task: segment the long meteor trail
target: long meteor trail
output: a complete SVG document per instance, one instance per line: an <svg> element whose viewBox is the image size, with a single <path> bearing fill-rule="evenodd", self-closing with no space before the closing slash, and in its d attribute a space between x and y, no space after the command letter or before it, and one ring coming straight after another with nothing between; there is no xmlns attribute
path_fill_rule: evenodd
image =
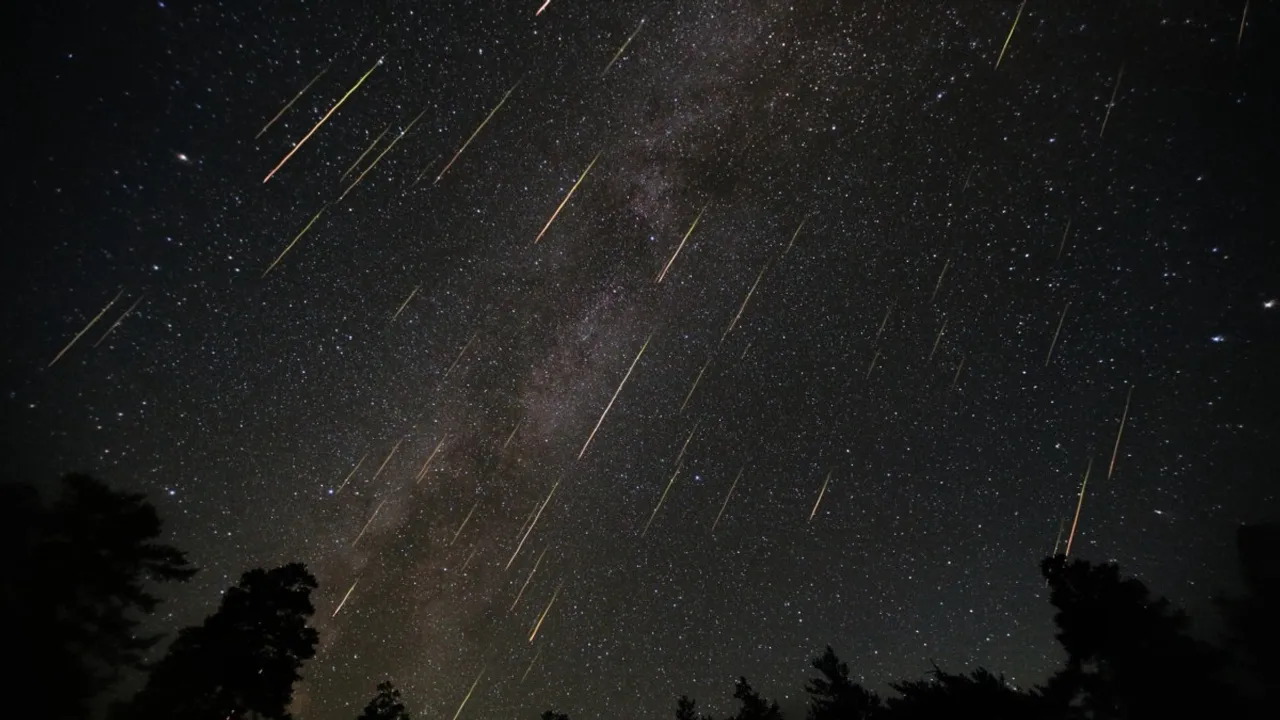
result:
<svg viewBox="0 0 1280 720"><path fill-rule="evenodd" d="M714 354L707 359L707 360L696 377L680 408L679 413L682 413L692 397L703 375L708 368L714 358Z"/></svg>
<svg viewBox="0 0 1280 720"><path fill-rule="evenodd" d="M1027 0L1023 0L1018 9L1017 13L995 64L995 69L998 69L1005 55L1010 42L1025 8Z"/></svg>
<svg viewBox="0 0 1280 720"><path fill-rule="evenodd" d="M742 468L735 478L726 496L711 528L713 534L717 526L726 509L729 502L745 468Z"/></svg>
<svg viewBox="0 0 1280 720"><path fill-rule="evenodd" d="M701 209L671 257L666 264L656 279L657 284L663 282L669 270L692 234L703 214L709 205L709 203Z"/></svg>
<svg viewBox="0 0 1280 720"><path fill-rule="evenodd" d="M386 154L392 150L399 141L407 134L426 112L425 107L376 157L357 177L338 199L339 203L347 194L358 185L368 173L372 171Z"/></svg>
<svg viewBox="0 0 1280 720"><path fill-rule="evenodd" d="M1092 465L1092 458L1090 458L1081 486L1079 494L1078 501L1066 546L1064 556L1069 557L1080 517L1088 481Z"/></svg>
<svg viewBox="0 0 1280 720"><path fill-rule="evenodd" d="M344 606L358 584L360 579L359 577L356 580L345 594L340 602L331 616L331 618L336 617L336 616Z"/></svg>
<svg viewBox="0 0 1280 720"><path fill-rule="evenodd" d="M669 492L680 472L681 468L678 466L666 486L641 533L642 538L646 536L648 530L663 504Z"/></svg>
<svg viewBox="0 0 1280 720"><path fill-rule="evenodd" d="M259 132L255 137L255 140L259 138L295 104L331 67L332 63L324 68L293 97Z"/></svg>
<svg viewBox="0 0 1280 720"><path fill-rule="evenodd" d="M512 93L519 85L523 81L523 76L504 94L499 102L489 113L482 122L468 138L441 171L433 183L433 185L438 183L467 148L504 104Z"/></svg>
<svg viewBox="0 0 1280 720"><path fill-rule="evenodd" d="M113 332L117 329L124 320L131 315L136 308L146 296L146 293L143 293L130 305L92 346L96 348Z"/></svg>
<svg viewBox="0 0 1280 720"><path fill-rule="evenodd" d="M1127 419L1134 387L1131 385L1127 394L1126 400L1113 451L1108 471L1107 479L1110 480L1114 472L1121 440Z"/></svg>
<svg viewBox="0 0 1280 720"><path fill-rule="evenodd" d="M642 18L636 28L619 49L601 72L600 77L603 78L622 55L633 40L643 27L645 20Z"/></svg>
<svg viewBox="0 0 1280 720"><path fill-rule="evenodd" d="M533 578L542 560L550 546L546 546L539 555L525 582L521 587L515 599L509 609L509 612L514 611L523 595Z"/></svg>
<svg viewBox="0 0 1280 720"><path fill-rule="evenodd" d="M599 158L602 153L596 155L571 188L550 218L536 237L534 243L538 243L558 216Z"/></svg>
<svg viewBox="0 0 1280 720"><path fill-rule="evenodd" d="M646 349L652 338L652 332L646 339L640 350L610 400L592 431L583 446L578 457L579 461L584 456L591 442L601 426L610 410Z"/></svg>
<svg viewBox="0 0 1280 720"><path fill-rule="evenodd" d="M384 59L380 58L342 97L321 119L286 155L267 175L263 181L265 185L276 173L314 134L364 82L375 69L383 64Z"/></svg>
<svg viewBox="0 0 1280 720"><path fill-rule="evenodd" d="M390 130L394 123L389 123L379 135L378 134L366 149L352 164L343 174L339 180L345 180L348 175L355 170L364 159Z"/></svg>
<svg viewBox="0 0 1280 720"><path fill-rule="evenodd" d="M483 665L480 671L454 715L452 720L456 720L458 719L481 679L485 671L485 667Z"/></svg>
<svg viewBox="0 0 1280 720"><path fill-rule="evenodd" d="M83 336L100 320L119 299L124 293L123 287L113 299L106 304L98 314L93 317L85 327L72 338L69 342L53 359L46 367L50 368L64 356L79 340Z"/></svg>
<svg viewBox="0 0 1280 720"><path fill-rule="evenodd" d="M561 581L556 588L548 604L542 613L532 631L529 638L530 644L534 641L542 625L549 613L563 585L563 581Z"/></svg>
<svg viewBox="0 0 1280 720"><path fill-rule="evenodd" d="M334 493L335 495L341 492L346 486L368 457L368 453L366 453L357 463L352 469Z"/></svg>
<svg viewBox="0 0 1280 720"><path fill-rule="evenodd" d="M1061 315L1051 342L1046 358L1045 367L1049 366L1064 322L1071 303L1067 302Z"/></svg>
<svg viewBox="0 0 1280 720"><path fill-rule="evenodd" d="M769 264L767 261L753 283L740 306L737 312L722 336L720 343L724 343L723 342L736 326L764 274L768 268Z"/></svg>
<svg viewBox="0 0 1280 720"><path fill-rule="evenodd" d="M321 208L303 228L265 270L261 277L263 279L276 267L293 248L297 243L311 228L320 217L328 208L329 205L328 203Z"/></svg>
<svg viewBox="0 0 1280 720"><path fill-rule="evenodd" d="M833 470L828 473L825 479L808 521L812 522L819 508L821 502L825 495Z"/></svg>
<svg viewBox="0 0 1280 720"><path fill-rule="evenodd" d="M523 536L505 567L504 570L509 569L511 565L517 557L525 542L535 527L540 516L553 497L561 481L557 479L543 503L539 506Z"/></svg>

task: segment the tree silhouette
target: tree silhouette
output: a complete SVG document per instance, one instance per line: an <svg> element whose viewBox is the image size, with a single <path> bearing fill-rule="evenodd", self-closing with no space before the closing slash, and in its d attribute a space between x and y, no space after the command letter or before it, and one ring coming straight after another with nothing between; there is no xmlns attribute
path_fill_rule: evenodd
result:
<svg viewBox="0 0 1280 720"><path fill-rule="evenodd" d="M1246 674L1246 688L1261 717L1280 706L1280 657L1275 650L1280 644L1280 567L1275 558L1280 557L1280 522L1254 526L1242 526L1237 532L1237 549L1246 591L1243 597L1220 600L1219 606L1227 626L1229 647L1237 652L1238 665Z"/></svg>
<svg viewBox="0 0 1280 720"><path fill-rule="evenodd" d="M1052 706L1040 695L1020 691L1007 684L1003 678L981 668L968 675L947 673L935 667L931 678L892 684L893 689L900 695L885 700L886 710L879 715L887 720L931 720L958 717L972 717L987 720L1020 720L1047 719L1057 716Z"/></svg>
<svg viewBox="0 0 1280 720"><path fill-rule="evenodd" d="M542 712L541 720L569 720L569 716L567 714L549 710Z"/></svg>
<svg viewBox="0 0 1280 720"><path fill-rule="evenodd" d="M811 679L806 683L805 690L810 696L807 714L807 720L862 720L872 717L880 707L880 699L875 693L868 691L850 678L847 664L840 661L831 646L827 646L823 654L812 661L812 667L820 673L821 677Z"/></svg>
<svg viewBox="0 0 1280 720"><path fill-rule="evenodd" d="M392 682L389 680L378 684L377 693L369 702L357 720L411 720L401 700L401 692L395 688Z"/></svg>
<svg viewBox="0 0 1280 720"><path fill-rule="evenodd" d="M677 700L676 720L711 720L706 716L700 715L696 708L696 701L685 695L681 695Z"/></svg>
<svg viewBox="0 0 1280 720"><path fill-rule="evenodd" d="M183 552L158 541L162 526L155 507L145 501L145 495L119 492L86 475L73 474L63 477L60 496L46 508L33 487L6 484L0 492L0 523L6 548L0 588L0 613L18 632L6 633L7 653L18 659L7 672L7 678L26 693L59 699L41 711L47 718L85 717L90 700L112 688L123 669L141 668L145 652L161 638L138 633L139 615L151 614L161 601L147 590L148 583L184 581L196 573Z"/></svg>
<svg viewBox="0 0 1280 720"><path fill-rule="evenodd" d="M299 671L304 661L314 656L319 633L306 624L315 610L309 597L318 584L303 564L294 563L268 571L257 568L244 574L238 584L225 593L218 611L200 625L181 630L165 657L156 664L146 685L130 702L117 706L114 717L124 720L224 720L251 716L276 720L287 719L293 684L301 678Z"/></svg>
<svg viewBox="0 0 1280 720"><path fill-rule="evenodd" d="M1066 667L1051 679L1045 691L1054 702L1093 717L1150 718L1227 716L1234 713L1234 695L1219 678L1223 660L1216 651L1187 634L1188 618L1163 598L1152 599L1143 583L1133 578L1122 579L1115 564L1093 565L1059 556L1042 562L1042 571L1051 586L1051 602L1058 610L1054 618L1059 630L1056 636L1068 655Z"/></svg>
<svg viewBox="0 0 1280 720"><path fill-rule="evenodd" d="M766 701L751 687L745 677L740 677L736 683L733 697L741 703L738 713L734 716L734 720L783 720L778 703L774 701Z"/></svg>

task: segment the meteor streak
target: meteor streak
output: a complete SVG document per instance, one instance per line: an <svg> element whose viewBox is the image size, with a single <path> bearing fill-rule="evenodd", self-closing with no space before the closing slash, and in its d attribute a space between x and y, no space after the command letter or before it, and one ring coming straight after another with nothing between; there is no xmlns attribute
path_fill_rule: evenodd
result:
<svg viewBox="0 0 1280 720"><path fill-rule="evenodd" d="M367 148L352 164L343 174L339 180L344 180L374 148L389 131L394 123L389 123L385 129L373 140Z"/></svg>
<svg viewBox="0 0 1280 720"><path fill-rule="evenodd" d="M994 69L998 69L1004 57L1014 32L1026 6L1026 0L1023 0L1019 7L1016 15L997 60Z"/></svg>
<svg viewBox="0 0 1280 720"><path fill-rule="evenodd" d="M876 365L877 361L881 354L881 350L876 350L870 363L869 368L867 372L866 378L869 379Z"/></svg>
<svg viewBox="0 0 1280 720"><path fill-rule="evenodd" d="M536 244L540 241L559 214L597 161L601 153L597 154L568 192L560 204L535 239L534 243Z"/></svg>
<svg viewBox="0 0 1280 720"><path fill-rule="evenodd" d="M1055 258L1055 262L1059 261L1065 249L1071 228L1072 221L1072 217L1069 216L1063 233L1059 249Z"/></svg>
<svg viewBox="0 0 1280 720"><path fill-rule="evenodd" d="M937 335L932 349L927 362L932 360L939 346L942 337L946 330L948 319L944 317L943 323Z"/></svg>
<svg viewBox="0 0 1280 720"><path fill-rule="evenodd" d="M965 361L965 357L962 357L954 375L953 380L949 388L949 391L954 389L959 379L964 366Z"/></svg>
<svg viewBox="0 0 1280 720"><path fill-rule="evenodd" d="M656 283L661 283L696 227L701 217L710 203L703 206L679 244L675 251L662 270L656 279Z"/></svg>
<svg viewBox="0 0 1280 720"><path fill-rule="evenodd" d="M1122 61L1116 79L1113 86L1113 91L1104 116L1099 135L1100 139L1104 136L1111 112L1115 104L1118 91L1123 75L1125 65Z"/></svg>
<svg viewBox="0 0 1280 720"><path fill-rule="evenodd" d="M345 198L347 194L359 184L365 176L375 168L380 161L413 127L425 113L426 109L424 108L375 158L356 178L341 195L338 199L338 203Z"/></svg>
<svg viewBox="0 0 1280 720"><path fill-rule="evenodd" d="M642 28L645 21L642 17L637 27L633 32L626 40L609 62L601 73L599 78L603 78L624 52Z"/></svg>
<svg viewBox="0 0 1280 720"><path fill-rule="evenodd" d="M886 312L881 324L877 332L875 340L878 342L882 335L886 327L892 310L894 306L894 303L890 303L886 310Z"/></svg>
<svg viewBox="0 0 1280 720"><path fill-rule="evenodd" d="M331 618L335 617L340 611L346 603L349 598L358 584L360 579L359 576L345 594L340 602L331 616Z"/></svg>
<svg viewBox="0 0 1280 720"><path fill-rule="evenodd" d="M950 259L947 259L941 271L934 288L929 302L932 304L935 300L939 291L939 290L950 264Z"/></svg>
<svg viewBox="0 0 1280 720"><path fill-rule="evenodd" d="M447 378L452 371L459 363L478 335L473 334L448 369L442 378L442 380Z"/></svg>
<svg viewBox="0 0 1280 720"><path fill-rule="evenodd" d="M441 171L433 183L433 185L438 183L475 138L483 129L494 115L500 110L514 90L517 88L523 79L523 75L503 96L500 101L490 112L482 122L468 138L452 158Z"/></svg>
<svg viewBox="0 0 1280 720"><path fill-rule="evenodd" d="M736 314L722 336L721 341L722 344L728 334L732 332L745 309L764 274L768 268L770 263L766 262L745 297Z"/></svg>
<svg viewBox="0 0 1280 720"><path fill-rule="evenodd" d="M677 468L681 465L681 461L687 449L697 430L700 423L700 419L693 427L689 434L678 455L674 464Z"/></svg>
<svg viewBox="0 0 1280 720"><path fill-rule="evenodd" d="M106 304L98 314L93 317L85 327L72 338L69 342L54 358L46 367L46 369L51 367L63 357L78 341L85 334L102 318L124 293L123 287L113 299Z"/></svg>
<svg viewBox="0 0 1280 720"><path fill-rule="evenodd" d="M263 180L264 184L270 180L278 171L314 134L363 83L375 69L383 64L384 58L380 58L342 97L321 119L286 155L275 168L271 170Z"/></svg>
<svg viewBox="0 0 1280 720"><path fill-rule="evenodd" d="M480 672L468 691L452 719L453 720L457 720L481 679L485 671L485 667L483 665Z"/></svg>
<svg viewBox="0 0 1280 720"><path fill-rule="evenodd" d="M1246 26L1249 9L1249 0L1246 0L1244 4L1241 20L1238 33L1237 44L1237 51L1240 48L1242 41L1244 31Z"/></svg>
<svg viewBox="0 0 1280 720"><path fill-rule="evenodd" d="M827 489L833 470L828 473L810 515L809 521L811 522L814 518Z"/></svg>
<svg viewBox="0 0 1280 720"><path fill-rule="evenodd" d="M1060 522L1052 556L1056 557L1059 553L1062 537L1065 527L1065 517L1059 521Z"/></svg>
<svg viewBox="0 0 1280 720"><path fill-rule="evenodd" d="M387 500L385 497L379 504L370 518L352 543L352 547L355 547L376 518L381 509Z"/></svg>
<svg viewBox="0 0 1280 720"><path fill-rule="evenodd" d="M787 247L784 249L783 256L785 256L793 246L796 239L807 222L809 216L806 215L793 234Z"/></svg>
<svg viewBox="0 0 1280 720"><path fill-rule="evenodd" d="M551 0L545 0L538 10L535 13L535 17L540 15L546 8L550 4Z"/></svg>
<svg viewBox="0 0 1280 720"><path fill-rule="evenodd" d="M540 655L541 649L540 647L535 654L529 665L526 670L521 676L520 683L522 683L526 679Z"/></svg>
<svg viewBox="0 0 1280 720"><path fill-rule="evenodd" d="M726 496L711 528L711 532L713 534L720 520L735 489L737 484L741 477L745 468L742 468L735 478Z"/></svg>
<svg viewBox="0 0 1280 720"><path fill-rule="evenodd" d="M584 456L591 442L630 376L636 365L644 353L652 337L652 333L650 333L619 385L583 446L578 457L579 461Z"/></svg>
<svg viewBox="0 0 1280 720"><path fill-rule="evenodd" d="M297 243L311 228L319 218L328 208L330 204L326 203L313 217L286 247L268 267L260 278L265 278L283 259L293 248Z"/></svg>
<svg viewBox="0 0 1280 720"><path fill-rule="evenodd" d="M523 545L535 527L540 515L551 500L561 480L557 479L543 503L539 506L523 536L505 567L504 570L509 569L520 551Z"/></svg>
<svg viewBox="0 0 1280 720"><path fill-rule="evenodd" d="M523 416L519 422L518 422L509 435L503 445L503 450L505 450L511 442L520 428L523 423L524 419Z"/></svg>
<svg viewBox="0 0 1280 720"><path fill-rule="evenodd" d="M269 121L266 124L255 137L255 141L259 138L281 117L321 78L333 64L328 65L309 82Z"/></svg>
<svg viewBox="0 0 1280 720"><path fill-rule="evenodd" d="M377 479L390 461L398 449L398 448L403 441L402 437L394 446L377 471L370 481L371 484Z"/></svg>
<svg viewBox="0 0 1280 720"><path fill-rule="evenodd" d="M145 297L147 293L143 293L126 309L98 340L93 346L96 348L129 316Z"/></svg>
<svg viewBox="0 0 1280 720"><path fill-rule="evenodd" d="M1090 458L1080 489L1077 506L1065 549L1064 555L1069 557L1077 528L1085 495L1085 493L1092 465L1092 458Z"/></svg>
<svg viewBox="0 0 1280 720"><path fill-rule="evenodd" d="M393 315L391 319L392 323L397 318L421 288L421 285L417 285Z"/></svg>
<svg viewBox="0 0 1280 720"><path fill-rule="evenodd" d="M540 565L541 561L549 548L547 545L539 555L525 582L521 587L515 599L509 609L509 612L514 611Z"/></svg>
<svg viewBox="0 0 1280 720"><path fill-rule="evenodd" d="M687 394L680 408L679 413L682 413L692 397L703 375L711 363L714 355L711 355L706 362L698 374L695 380Z"/></svg>
<svg viewBox="0 0 1280 720"><path fill-rule="evenodd" d="M681 469L681 466L677 466L666 487L661 495L659 500L651 514L641 534L642 539L646 535L649 528L663 504Z"/></svg>
<svg viewBox="0 0 1280 720"><path fill-rule="evenodd" d="M367 452L358 462L349 473L337 489L334 494L340 493L343 488L345 488L351 479L362 465L365 460L368 456Z"/></svg>
<svg viewBox="0 0 1280 720"><path fill-rule="evenodd" d="M1110 480L1114 472L1115 467L1122 435L1126 423L1133 391L1134 387L1131 385L1127 395L1121 422L1119 426L1111 460L1108 471L1107 479Z"/></svg>
<svg viewBox="0 0 1280 720"><path fill-rule="evenodd" d="M1051 344L1046 357L1045 367L1048 367L1051 361L1056 344L1066 316L1070 306L1070 302L1067 302L1062 313L1058 324L1052 339Z"/></svg>
<svg viewBox="0 0 1280 720"><path fill-rule="evenodd" d="M562 580L554 592L548 604L539 618L530 635L529 642L533 642L555 601L563 585Z"/></svg>
<svg viewBox="0 0 1280 720"><path fill-rule="evenodd" d="M416 484L419 484L425 478L431 462L436 456L449 436L446 434L441 439L426 460L416 477Z"/></svg>
<svg viewBox="0 0 1280 720"><path fill-rule="evenodd" d="M480 549L479 544L476 544L471 551L468 556L459 570L460 573L465 571L469 566L471 562Z"/></svg>
<svg viewBox="0 0 1280 720"><path fill-rule="evenodd" d="M465 528L479 504L479 499L473 505L456 532L449 546L452 547L456 542L461 533Z"/></svg>

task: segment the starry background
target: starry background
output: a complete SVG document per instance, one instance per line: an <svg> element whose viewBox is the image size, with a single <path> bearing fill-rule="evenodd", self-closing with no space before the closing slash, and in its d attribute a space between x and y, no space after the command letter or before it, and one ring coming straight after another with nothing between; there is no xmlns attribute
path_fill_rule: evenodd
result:
<svg viewBox="0 0 1280 720"><path fill-rule="evenodd" d="M11 68L3 356L4 441L12 475L45 483L74 468L149 494L203 572L162 608L162 628L198 622L245 568L305 560L322 582L315 598L322 645L296 695L301 720L353 717L386 676L400 684L414 716L450 717L483 669L463 717L531 717L551 706L577 717L667 717L682 692L723 713L739 673L798 713L808 659L830 642L872 686L925 673L931 660L954 670L984 664L1029 685L1060 662L1038 564L1073 511L1082 474L1093 466L1074 554L1118 563L1195 612L1232 579L1234 527L1277 515L1275 436L1280 324L1272 189L1276 161L1275 6L1255 2L1239 44L1241 2L1029 2L997 68L1017 2L552 1L488 2L284 2L269 3L76 3L7 9L20 35ZM371 66L375 71L267 184L262 179ZM438 173L509 90L506 101L437 184ZM644 351L581 460L579 452L642 347ZM51 368L50 359L116 295L105 315ZM1106 475L1129 388L1134 390L1113 477ZM598 159L539 243L537 234L597 154ZM262 273L321 209L326 209L267 277ZM307 91L258 138L263 125L314 78ZM656 280L696 218L700 219L661 283ZM514 561L527 519L546 503Z"/></svg>

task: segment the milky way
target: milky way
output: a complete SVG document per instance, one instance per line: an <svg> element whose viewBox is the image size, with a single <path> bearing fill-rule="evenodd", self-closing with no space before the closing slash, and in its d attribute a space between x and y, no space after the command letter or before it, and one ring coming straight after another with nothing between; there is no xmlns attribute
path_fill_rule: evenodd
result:
<svg viewBox="0 0 1280 720"><path fill-rule="evenodd" d="M532 717L552 706L576 717L668 717L680 692L723 712L738 674L797 713L808 660L831 642L870 685L982 664L1028 684L1058 661L1038 562L1074 510L1081 474L1116 459L1113 477L1091 479L1072 553L1120 564L1194 610L1227 581L1234 525L1280 511L1262 448L1276 418L1262 399L1275 389L1278 283L1265 257L1273 226L1259 173L1276 163L1274 81L1266 76L1275 9L1254 7L1240 45L1238 11L1211 3L1028 3L996 69L1018 2L562 2L542 3L271 3L259 8L163 3L125 15L87 7L69 25L34 8L20 91L34 97L12 134L26 145L11 213L4 393L10 458L32 479L82 469L153 497L178 544L206 569L164 607L156 623L169 632L210 612L221 589L250 567L301 559L315 572L321 649L297 691L299 719L353 717L383 678L394 679L417 717L451 716L482 670L463 717ZM265 184L262 180L380 58L385 59ZM51 368L48 361L118 292L109 313Z"/></svg>

